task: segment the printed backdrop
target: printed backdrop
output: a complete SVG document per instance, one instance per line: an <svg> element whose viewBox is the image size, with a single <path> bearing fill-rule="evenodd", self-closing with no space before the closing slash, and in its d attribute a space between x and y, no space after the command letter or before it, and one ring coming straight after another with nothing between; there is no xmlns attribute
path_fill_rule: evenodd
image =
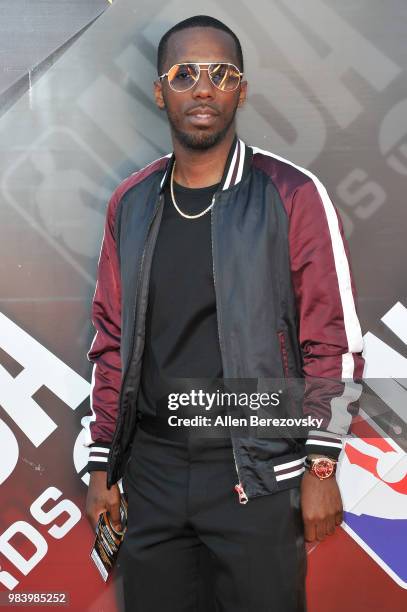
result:
<svg viewBox="0 0 407 612"><path fill-rule="evenodd" d="M239 133L247 142L272 151L312 170L322 180L340 211L349 239L365 343L366 381L389 407L394 436L385 435L376 422L361 422L344 451L339 477L346 510L345 524L329 540L308 547L308 588L310 612L405 610L407 606L407 459L403 439L406 417L407 342L406 249L407 108L405 31L407 6L404 0L254 0L188 2L177 0L116 0L90 27L41 71L41 75L4 106L0 118L0 493L0 598L19 591L68 591L70 610L115 612L122 609L120 568L105 586L88 558L93 536L83 512L88 480L80 419L89 410L90 366L85 357L93 335L89 315L107 200L120 179L171 149L166 117L155 108L152 95L156 45L162 33L178 20L202 12L220 18L238 34L243 45L249 90L248 106L239 115ZM89 12L81 25L89 24Z"/></svg>

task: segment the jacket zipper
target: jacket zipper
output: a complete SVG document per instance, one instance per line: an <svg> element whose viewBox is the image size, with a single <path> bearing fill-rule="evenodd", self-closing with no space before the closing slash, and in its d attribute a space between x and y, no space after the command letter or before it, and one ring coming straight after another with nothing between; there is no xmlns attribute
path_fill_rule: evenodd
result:
<svg viewBox="0 0 407 612"><path fill-rule="evenodd" d="M129 353L130 357L128 361L125 373L122 381L118 405L119 415L122 415L122 402L124 394L125 383L134 357L135 341L136 332L138 320L137 313L140 314L138 306L141 298L140 286L142 286L143 266L146 252L149 241L151 229L163 197L161 194L153 212L153 214L148 226L140 263L136 289L136 298L133 311L133 326L132 333L131 348ZM111 451L115 446L117 441L119 428L117 426L112 440ZM110 453L109 455L109 464L110 462ZM118 418L117 423L120 422Z"/></svg>
<svg viewBox="0 0 407 612"><path fill-rule="evenodd" d="M239 499L239 503L245 504L250 500L244 490L239 474L236 458L235 451L232 439L232 449L234 461L236 472L238 479L238 483L234 486L234 490L238 493ZM211 246L212 256L213 278L215 294L215 298L216 302L218 302L216 299L216 279L214 258L213 235L213 224L214 226L213 217L213 212L215 201L215 195L214 195L211 202L212 206L210 211L211 217ZM223 344L221 330L220 320L220 316L218 314L218 326L217 324L220 349L223 365L225 362L224 357ZM217 313L220 311L217 307Z"/></svg>
<svg viewBox="0 0 407 612"><path fill-rule="evenodd" d="M286 346L284 332L279 330L278 335L280 346L280 353L281 355L284 374L284 375L287 379L289 375L288 360L287 350Z"/></svg>

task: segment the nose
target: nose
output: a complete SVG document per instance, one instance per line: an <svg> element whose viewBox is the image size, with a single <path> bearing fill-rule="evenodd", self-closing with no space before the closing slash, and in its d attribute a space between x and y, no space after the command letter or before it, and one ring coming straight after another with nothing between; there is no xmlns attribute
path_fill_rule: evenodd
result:
<svg viewBox="0 0 407 612"><path fill-rule="evenodd" d="M210 97L211 99L214 95L214 91L215 87L210 80L207 68L203 69L201 68L200 72L200 76L197 82L193 88L193 97L198 98L206 98Z"/></svg>

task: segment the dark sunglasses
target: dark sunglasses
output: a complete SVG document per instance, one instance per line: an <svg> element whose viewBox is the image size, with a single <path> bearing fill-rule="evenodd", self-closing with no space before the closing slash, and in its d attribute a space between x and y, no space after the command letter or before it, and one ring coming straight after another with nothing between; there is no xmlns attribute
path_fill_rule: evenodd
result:
<svg viewBox="0 0 407 612"><path fill-rule="evenodd" d="M184 63L176 64L169 69L169 71L159 76L160 81L167 76L169 85L175 92L184 92L192 88L198 81L200 76L201 70L207 70L209 78L212 84L220 90L229 92L236 90L240 83L243 75L235 65L223 62L216 63ZM201 68L201 66L207 66L207 68Z"/></svg>

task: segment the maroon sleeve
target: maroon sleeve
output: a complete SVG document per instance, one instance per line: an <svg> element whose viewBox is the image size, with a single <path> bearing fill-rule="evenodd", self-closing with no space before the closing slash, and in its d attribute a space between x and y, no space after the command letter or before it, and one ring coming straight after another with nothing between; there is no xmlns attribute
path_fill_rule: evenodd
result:
<svg viewBox="0 0 407 612"><path fill-rule="evenodd" d="M91 309L91 317L96 333L87 356L89 361L93 363L90 404L92 413L84 417L81 421L85 431L85 445L90 447L88 470L106 470L108 453L115 429L118 409L118 400L121 383L121 358L120 354L121 334L121 289L119 264L115 236L115 217L121 193L116 189L108 204L103 237L97 269L97 281Z"/></svg>
<svg viewBox="0 0 407 612"><path fill-rule="evenodd" d="M355 304L356 293L349 261L349 251L341 220L322 183L315 177L296 187L292 196L290 214L289 240L292 280L296 299L299 322L299 339L303 357L303 372L305 379L304 413L323 420L321 426L310 431L306 444L306 454L317 453L337 458L342 447L341 437L348 433L355 407L361 391L361 385L356 382L362 378L364 363L362 355L363 341Z"/></svg>

